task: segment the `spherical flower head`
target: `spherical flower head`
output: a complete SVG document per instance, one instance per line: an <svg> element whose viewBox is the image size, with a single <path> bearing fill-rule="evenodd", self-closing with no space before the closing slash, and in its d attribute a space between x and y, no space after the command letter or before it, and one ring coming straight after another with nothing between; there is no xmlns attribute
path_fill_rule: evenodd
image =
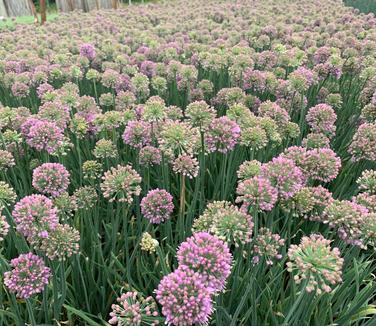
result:
<svg viewBox="0 0 376 326"><path fill-rule="evenodd" d="M240 165L238 170L237 173L238 178L241 180L249 179L260 174L261 170L261 162L260 162L256 160L252 160L250 161L245 161Z"/></svg>
<svg viewBox="0 0 376 326"><path fill-rule="evenodd" d="M309 133L302 141L302 146L308 148L306 149L326 148L330 148L330 139L325 135L321 133Z"/></svg>
<svg viewBox="0 0 376 326"><path fill-rule="evenodd" d="M243 104L235 104L230 107L226 112L226 116L237 123L241 128L245 127L254 126L253 121L257 121L255 116L251 110L246 106Z"/></svg>
<svg viewBox="0 0 376 326"><path fill-rule="evenodd" d="M227 244L218 238L206 232L200 232L195 234L180 245L177 252L177 259L180 266L184 266L191 270L200 274L204 277L207 286L215 292L222 291L225 287L226 281L231 272L232 256Z"/></svg>
<svg viewBox="0 0 376 326"><path fill-rule="evenodd" d="M284 109L280 107L277 103L269 101L267 101L262 103L258 109L259 115L262 117L268 117L274 120L278 124L279 128L279 129L283 129L288 123L290 119L288 112Z"/></svg>
<svg viewBox="0 0 376 326"><path fill-rule="evenodd" d="M152 140L152 128L150 123L143 121L129 121L126 127L122 137L125 143L130 146L136 148L141 148L147 145L150 145Z"/></svg>
<svg viewBox="0 0 376 326"><path fill-rule="evenodd" d="M140 247L142 251L145 251L149 253L150 254L154 253L159 245L159 244L158 240L154 239L148 232L144 232L142 235L142 237L140 243Z"/></svg>
<svg viewBox="0 0 376 326"><path fill-rule="evenodd" d="M27 97L29 95L30 91L30 87L25 83L16 81L11 87L12 94L14 97L23 98Z"/></svg>
<svg viewBox="0 0 376 326"><path fill-rule="evenodd" d="M257 176L247 179L239 183L236 192L238 196L236 199L236 203L243 203L243 207L247 207L249 209L254 209L268 211L272 210L278 198L278 190L274 187L273 187L268 179L258 176Z"/></svg>
<svg viewBox="0 0 376 326"><path fill-rule="evenodd" d="M197 127L198 127L203 130L207 128L216 116L216 111L212 108L204 101L196 101L194 102L189 104L185 110L185 114L189 121L192 126Z"/></svg>
<svg viewBox="0 0 376 326"><path fill-rule="evenodd" d="M305 179L302 172L295 164L292 160L285 158L280 156L280 157L275 158L274 157L272 161L262 165L261 170L260 176L266 179L268 179L273 187L277 188L279 197L283 199L287 199L291 197L301 188L302 188L305 182Z"/></svg>
<svg viewBox="0 0 376 326"><path fill-rule="evenodd" d="M10 206L15 203L17 196L17 195L12 187L5 182L4 181L0 181L0 207L5 206Z"/></svg>
<svg viewBox="0 0 376 326"><path fill-rule="evenodd" d="M352 198L352 202L353 201L358 204L363 206L371 213L376 212L376 194L373 195L368 193L359 193L358 195Z"/></svg>
<svg viewBox="0 0 376 326"><path fill-rule="evenodd" d="M8 223L7 222L6 217L2 215L0 215L0 242L4 240L4 237L8 234L9 228L10 227Z"/></svg>
<svg viewBox="0 0 376 326"><path fill-rule="evenodd" d="M329 226L336 228L338 233L339 237L347 243L358 246L363 247L363 244L361 238L361 231L360 229L368 212L368 210L363 206L356 203L345 200L335 200L326 207L323 213L325 220L324 222L329 223Z"/></svg>
<svg viewBox="0 0 376 326"><path fill-rule="evenodd" d="M110 314L111 319L109 321L110 324L121 326L128 326L147 325L154 326L159 325L159 321L155 318L159 316L158 309L156 303L152 297L145 298L137 292L126 292L117 298L117 304L113 304L111 307L112 311Z"/></svg>
<svg viewBox="0 0 376 326"><path fill-rule="evenodd" d="M100 176L102 172L102 165L100 162L93 160L87 160L89 161L85 161L82 165L82 170L84 178L84 179L91 180L97 180Z"/></svg>
<svg viewBox="0 0 376 326"><path fill-rule="evenodd" d="M94 46L91 44L86 43L81 45L79 51L81 56L85 57L90 60L94 60L96 56L96 52Z"/></svg>
<svg viewBox="0 0 376 326"><path fill-rule="evenodd" d="M182 267L163 277L163 278L160 282L156 291L156 297L162 308L162 312L166 319L166 323L180 326L198 324L207 324L208 321L213 309L210 289L208 288L202 275L188 269Z"/></svg>
<svg viewBox="0 0 376 326"><path fill-rule="evenodd" d="M16 293L17 297L24 299L27 299L33 295L42 292L50 277L50 269L46 267L41 257L35 255L31 253L22 254L18 257L11 260L12 271L4 272L4 284L11 292Z"/></svg>
<svg viewBox="0 0 376 326"><path fill-rule="evenodd" d="M320 148L318 149L308 150L306 154L305 159L303 165L303 169L306 175L312 180L316 180L324 182L329 182L335 179L337 176L341 167L341 161L334 151L328 148Z"/></svg>
<svg viewBox="0 0 376 326"><path fill-rule="evenodd" d="M376 122L376 103L372 103L372 102L363 107L363 108L361 112L361 118L370 123Z"/></svg>
<svg viewBox="0 0 376 326"><path fill-rule="evenodd" d="M240 136L241 129L240 129L239 125L225 116L214 119L209 126L206 136L205 141L208 148L209 152L213 152L218 151L225 154L229 151L233 150Z"/></svg>
<svg viewBox="0 0 376 326"><path fill-rule="evenodd" d="M145 75L141 73L136 73L131 79L131 85L138 99L145 99L149 96L150 92L149 87L149 78Z"/></svg>
<svg viewBox="0 0 376 326"><path fill-rule="evenodd" d="M310 108L306 116L306 120L312 131L318 133L322 133L332 138L335 134L336 128L335 124L337 117L335 112L331 106L326 104L319 104Z"/></svg>
<svg viewBox="0 0 376 326"><path fill-rule="evenodd" d="M254 256L252 259L252 263L256 264L260 261L261 257L265 259L267 265L272 265L274 264L273 260L279 260L283 257L280 253L280 249L284 246L285 240L281 238L278 234L274 234L267 228L259 228L257 237L254 240L253 252Z"/></svg>
<svg viewBox="0 0 376 326"><path fill-rule="evenodd" d="M269 141L266 131L262 128L258 126L254 126L256 127L244 127L242 130L239 143L244 146L248 147L253 150L259 150L267 146L267 145Z"/></svg>
<svg viewBox="0 0 376 326"><path fill-rule="evenodd" d="M37 91L37 95L39 99L41 99L43 98L45 94L50 93L54 91L54 87L51 85L47 83L43 83L39 85L36 90Z"/></svg>
<svg viewBox="0 0 376 326"><path fill-rule="evenodd" d="M58 224L55 229L50 232L48 239L42 239L39 249L44 252L49 259L54 260L58 260L63 261L75 254L79 253L79 247L80 235L78 231L70 226L66 224Z"/></svg>
<svg viewBox="0 0 376 326"><path fill-rule="evenodd" d="M348 150L350 154L352 154L354 160L356 161L364 159L365 160L376 161L376 145L375 147L376 139L376 123L365 123L360 125L353 138Z"/></svg>
<svg viewBox="0 0 376 326"><path fill-rule="evenodd" d="M363 242L367 245L371 247L376 248L376 209L374 212L367 214L367 215L361 227L362 236Z"/></svg>
<svg viewBox="0 0 376 326"><path fill-rule="evenodd" d="M93 207L94 207L98 199L98 195L96 190L94 187L90 186L84 186L75 190L74 195L73 193L72 199L75 203L77 209L81 209L88 210Z"/></svg>
<svg viewBox="0 0 376 326"><path fill-rule="evenodd" d="M41 120L46 120L52 122L54 122L57 126L63 130L66 128L70 120L70 109L68 105L63 104L59 101L54 101L52 102L47 102L40 106L38 111L37 118Z"/></svg>
<svg viewBox="0 0 376 326"><path fill-rule="evenodd" d="M289 262L287 263L288 271L294 274L294 282L298 284L304 283L306 292L313 292L319 295L323 292L331 292L332 288L330 287L342 282L342 276L343 258L340 257L340 252L338 248L331 249L330 245L331 241L326 239L321 235L317 234L313 234L308 237L304 235L299 245L291 245L288 251Z"/></svg>
<svg viewBox="0 0 376 326"><path fill-rule="evenodd" d="M364 191L370 194L376 194L376 170L365 170L361 173L363 174L358 178L357 183L361 191Z"/></svg>
<svg viewBox="0 0 376 326"><path fill-rule="evenodd" d="M123 166L119 165L116 167L111 167L111 169L105 172L100 187L103 193L104 198L108 198L111 203L116 200L120 202L124 202L130 205L133 201L133 196L138 196L141 191L140 182L141 184L141 178L137 172L129 165Z"/></svg>
<svg viewBox="0 0 376 326"><path fill-rule="evenodd" d="M159 189L157 188L148 192L147 196L142 199L141 204L141 212L145 218L149 220L150 223L155 224L159 224L169 219L170 219L172 213L174 208L173 202L173 198L170 193L163 189Z"/></svg>
<svg viewBox="0 0 376 326"><path fill-rule="evenodd" d="M192 179L198 176L199 170L199 163L197 159L189 155L179 155L173 162L172 167L174 172L186 176L191 179Z"/></svg>
<svg viewBox="0 0 376 326"><path fill-rule="evenodd" d="M45 163L33 170L33 175L32 184L34 188L38 191L43 194L50 195L56 197L66 191L69 185L70 181L70 175L66 168L62 164L58 163Z"/></svg>
<svg viewBox="0 0 376 326"><path fill-rule="evenodd" d="M10 152L6 150L0 150L0 169L4 170L5 171L9 168L14 166L15 164L14 158L11 152Z"/></svg>
<svg viewBox="0 0 376 326"><path fill-rule="evenodd" d="M142 114L142 118L144 121L152 123L152 122L156 122L163 121L166 117L166 108L164 100L158 96L153 96L148 99L144 106Z"/></svg>
<svg viewBox="0 0 376 326"><path fill-rule="evenodd" d="M291 89L300 93L305 93L309 88L311 86L316 82L317 78L317 77L313 71L304 67L299 67L294 71L290 74L288 78Z"/></svg>
<svg viewBox="0 0 376 326"><path fill-rule="evenodd" d="M21 131L26 127L26 123L29 126L27 134L23 133L26 137L26 141L29 146L39 151L45 150L51 154L54 152L62 145L64 136L62 129L57 126L54 122L37 120L38 119L31 118L32 120L28 119L21 127Z"/></svg>
<svg viewBox="0 0 376 326"><path fill-rule="evenodd" d="M94 156L99 159L114 158L118 157L118 152L116 146L111 140L105 139L101 139L96 142L96 143L95 147L93 151Z"/></svg>
<svg viewBox="0 0 376 326"><path fill-rule="evenodd" d="M68 192L63 193L57 197L53 198L53 203L56 208L58 212L59 219L65 221L72 217L73 216L73 212L77 209L77 206L75 200L72 195L71 197Z"/></svg>
<svg viewBox="0 0 376 326"><path fill-rule="evenodd" d="M292 160L295 164L295 165L301 169L303 169L307 153L307 149L303 147L297 146L291 146L287 148L286 148L282 154L279 156L281 157Z"/></svg>
<svg viewBox="0 0 376 326"><path fill-rule="evenodd" d="M50 231L55 229L58 224L58 220L57 209L53 206L53 202L48 198L42 195L30 195L20 200L15 206L12 215L15 221L17 230L19 232L24 236L32 243L44 238L48 238Z"/></svg>
<svg viewBox="0 0 376 326"><path fill-rule="evenodd" d="M239 208L226 201L216 201L209 204L201 216L194 221L193 226L194 232L208 232L216 236L227 243L235 245L235 247L239 247L250 242L252 237L253 225L252 217L243 210L239 210Z"/></svg>
<svg viewBox="0 0 376 326"><path fill-rule="evenodd" d="M162 158L161 152L158 148L151 146L145 146L140 150L139 155L139 162L141 166L150 166L157 165L161 164Z"/></svg>

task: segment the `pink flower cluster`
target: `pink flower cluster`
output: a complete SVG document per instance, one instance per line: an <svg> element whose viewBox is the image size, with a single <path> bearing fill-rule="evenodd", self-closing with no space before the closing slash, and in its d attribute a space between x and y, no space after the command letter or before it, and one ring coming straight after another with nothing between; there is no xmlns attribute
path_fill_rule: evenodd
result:
<svg viewBox="0 0 376 326"><path fill-rule="evenodd" d="M32 184L34 188L43 194L52 195L50 196L56 197L65 192L69 185L69 180L70 174L62 164L58 163L45 163L33 170L33 177Z"/></svg>
<svg viewBox="0 0 376 326"><path fill-rule="evenodd" d="M163 189L157 189L151 190L148 193L141 201L141 212L145 218L149 220L150 223L155 224L159 224L169 219L170 219L172 213L174 208L173 199L170 193Z"/></svg>

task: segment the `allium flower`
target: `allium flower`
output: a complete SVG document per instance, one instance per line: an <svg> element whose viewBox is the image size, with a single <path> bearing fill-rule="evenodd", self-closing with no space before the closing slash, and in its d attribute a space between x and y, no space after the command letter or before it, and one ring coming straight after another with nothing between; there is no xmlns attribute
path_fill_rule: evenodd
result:
<svg viewBox="0 0 376 326"><path fill-rule="evenodd" d="M58 212L59 219L65 221L73 216L73 212L77 209L77 206L75 200L72 195L71 197L68 192L63 192L60 196L53 198L53 203L56 208Z"/></svg>
<svg viewBox="0 0 376 326"><path fill-rule="evenodd" d="M79 245L80 235L78 231L70 226L66 224L58 224L55 229L50 232L48 238L42 240L39 249L44 252L49 259L54 260L58 260L63 261L75 254L79 253Z"/></svg>
<svg viewBox="0 0 376 326"><path fill-rule="evenodd" d="M336 128L335 124L337 117L335 112L332 107L326 104L319 104L310 108L306 116L306 120L312 131L316 133L322 133L332 138L335 134Z"/></svg>
<svg viewBox="0 0 376 326"><path fill-rule="evenodd" d="M272 186L269 180L262 177L256 176L249 179L247 179L239 183L236 192L238 196L236 199L236 203L243 203L243 207L247 207L247 209L252 209L253 207L259 210L269 211L273 209L278 197L278 190Z"/></svg>
<svg viewBox="0 0 376 326"><path fill-rule="evenodd" d="M213 152L218 151L222 153L226 153L234 148L240 135L240 127L236 123L225 116L218 118L214 119L209 126L206 136L205 141L208 148L209 152Z"/></svg>
<svg viewBox="0 0 376 326"><path fill-rule="evenodd" d="M208 287L215 292L221 291L225 288L226 280L231 273L232 256L226 243L214 236L206 232L200 232L194 234L179 246L177 253L177 258L179 265L179 267L184 266L189 269L202 275Z"/></svg>
<svg viewBox="0 0 376 326"><path fill-rule="evenodd" d="M321 133L309 133L302 141L302 146L308 148L306 149L325 148L330 148L330 139L325 135Z"/></svg>
<svg viewBox="0 0 376 326"><path fill-rule="evenodd" d="M150 223L155 224L159 224L170 218L174 208L173 202L173 198L170 193L163 189L159 189L157 188L148 192L147 196L142 199L141 204L141 212L145 218L149 220Z"/></svg>
<svg viewBox="0 0 376 326"><path fill-rule="evenodd" d="M211 294L212 294L208 288L202 275L185 268L180 268L163 277L160 282L156 291L156 297L162 308L162 312L166 319L166 323L180 326L198 324L207 324L208 321L213 309L212 305Z"/></svg>
<svg viewBox="0 0 376 326"><path fill-rule="evenodd" d="M361 112L361 118L370 123L376 122L376 103L372 103L372 102L363 107L363 108Z"/></svg>
<svg viewBox="0 0 376 326"><path fill-rule="evenodd" d="M199 163L197 159L189 155L179 155L173 162L172 167L174 172L177 173L181 174L190 178L191 179L197 177L199 172Z"/></svg>
<svg viewBox="0 0 376 326"><path fill-rule="evenodd" d="M359 193L358 195L352 198L352 202L353 201L358 204L365 207L370 213L376 212L376 194L373 195L368 193Z"/></svg>
<svg viewBox="0 0 376 326"><path fill-rule="evenodd" d="M11 206L16 201L17 195L12 187L5 182L4 181L0 181L0 207L5 206Z"/></svg>
<svg viewBox="0 0 376 326"><path fill-rule="evenodd" d="M335 200L326 207L323 213L325 217L325 221L323 222L329 223L329 226L336 228L338 233L339 237L347 243L358 246L363 247L363 245L360 237L361 235L361 231L360 229L368 212L368 211L364 206L345 200L341 201L339 200Z"/></svg>
<svg viewBox="0 0 376 326"><path fill-rule="evenodd" d="M311 86L315 83L317 78L312 70L308 69L304 67L300 67L288 75L288 79L290 83L290 87L295 91L297 91L300 93L305 93L308 89Z"/></svg>
<svg viewBox="0 0 376 326"><path fill-rule="evenodd" d="M41 193L50 195L56 197L67 190L70 182L69 179L70 175L66 168L62 164L56 163L45 163L33 170L33 177L32 184L35 189Z"/></svg>
<svg viewBox="0 0 376 326"><path fill-rule="evenodd" d="M260 174L261 170L261 162L260 162L256 160L253 160L249 161L245 161L240 165L238 170L237 173L238 178L241 180L249 179L254 177Z"/></svg>
<svg viewBox="0 0 376 326"><path fill-rule="evenodd" d="M352 154L354 160L360 160L364 159L365 160L376 161L376 145L375 147L376 139L376 123L365 123L360 125L353 138L349 148L349 153Z"/></svg>
<svg viewBox="0 0 376 326"><path fill-rule="evenodd" d="M74 192L72 200L74 200L76 207L79 209L89 210L90 208L94 207L98 199L98 195L96 190L94 187L90 186L84 186L79 188Z"/></svg>
<svg viewBox="0 0 376 326"><path fill-rule="evenodd" d="M279 196L284 199L287 199L293 196L304 184L304 179L302 171L296 166L292 160L281 157L276 157L272 161L262 165L261 170L261 177L268 179L273 187L277 188Z"/></svg>
<svg viewBox="0 0 376 326"><path fill-rule="evenodd" d="M159 244L158 240L154 239L148 232L144 232L142 235L141 241L140 242L140 246L141 250L148 252L150 254L154 253L159 245Z"/></svg>
<svg viewBox="0 0 376 326"><path fill-rule="evenodd" d="M48 238L49 232L55 229L58 224L57 208L53 207L53 202L48 198L42 195L31 195L21 199L15 206L12 215L15 221L17 230L31 242L38 241L38 238Z"/></svg>
<svg viewBox="0 0 376 326"><path fill-rule="evenodd" d="M54 122L57 126L63 130L66 128L70 120L70 108L66 105L58 101L53 101L55 102L47 102L40 106L38 111L37 118L41 120L46 120L52 122Z"/></svg>
<svg viewBox="0 0 376 326"><path fill-rule="evenodd" d="M33 295L42 292L50 277L50 269L46 267L41 257L35 255L31 253L22 254L18 257L11 260L12 271L4 272L4 284L10 291L16 293L17 296L23 299L27 299Z"/></svg>
<svg viewBox="0 0 376 326"><path fill-rule="evenodd" d="M288 112L284 109L280 107L277 103L269 101L266 101L261 104L258 110L260 116L263 117L268 117L274 120L278 125L279 129L283 129L287 125L290 120L290 118Z"/></svg>
<svg viewBox="0 0 376 326"><path fill-rule="evenodd" d="M162 99L158 96L153 96L148 99L144 106L142 114L142 119L145 121L150 123L155 122L163 121L166 117L166 108L164 100Z"/></svg>
<svg viewBox="0 0 376 326"><path fill-rule="evenodd" d="M287 263L288 271L294 274L294 281L298 284L304 283L306 292L314 292L319 295L323 292L331 292L332 288L330 287L342 282L342 276L343 258L340 257L340 252L338 248L331 249L330 245L331 241L326 239L321 235L317 234L313 234L308 237L304 235L299 245L291 245L288 251L289 262Z"/></svg>
<svg viewBox="0 0 376 326"><path fill-rule="evenodd" d="M254 126L256 127L247 127L243 128L241 134L239 143L244 146L248 147L252 150L259 150L267 146L267 145L269 141L266 131L262 128L258 126Z"/></svg>
<svg viewBox="0 0 376 326"><path fill-rule="evenodd" d="M122 326L130 326L145 325L154 326L159 325L159 320L155 318L159 316L158 309L157 305L152 297L143 298L138 292L126 292L121 295L117 300L117 304L112 304L109 323L113 325Z"/></svg>
<svg viewBox="0 0 376 326"><path fill-rule="evenodd" d="M135 148L141 148L147 145L150 145L152 138L152 129L151 125L147 122L143 121L129 121L126 127L122 137L125 143Z"/></svg>
<svg viewBox="0 0 376 326"><path fill-rule="evenodd" d="M27 134L23 132L26 137L26 141L29 146L34 148L39 151L45 150L50 154L57 150L61 145L63 141L63 132L54 122L37 120L32 118L33 120L28 119L22 126L21 129L25 128L27 123L29 127Z"/></svg>
<svg viewBox="0 0 376 326"><path fill-rule="evenodd" d="M209 204L201 216L194 221L193 226L193 230L196 232L208 232L216 236L222 240L235 245L237 247L249 243L251 239L253 229L253 225L252 217L237 207L226 201L216 201Z"/></svg>
<svg viewBox="0 0 376 326"><path fill-rule="evenodd" d="M358 178L357 183L359 185L359 189L368 193L372 194L376 194L376 170L365 170L361 173L363 174Z"/></svg>
<svg viewBox="0 0 376 326"><path fill-rule="evenodd" d="M146 99L149 95L150 91L149 88L149 78L145 75L141 73L136 73L131 79L131 84L138 99Z"/></svg>
<svg viewBox="0 0 376 326"><path fill-rule="evenodd" d="M139 155L139 161L140 165L145 166L149 166L158 165L161 163L162 159L161 151L157 148L152 146L145 146L140 150Z"/></svg>
<svg viewBox="0 0 376 326"><path fill-rule="evenodd" d="M8 234L9 228L9 224L7 222L6 217L0 214L0 242L4 240L4 237Z"/></svg>
<svg viewBox="0 0 376 326"><path fill-rule="evenodd" d="M25 83L16 81L11 87L12 94L14 97L23 98L28 96L30 92L30 87L26 84Z"/></svg>
<svg viewBox="0 0 376 326"><path fill-rule="evenodd" d="M4 150L0 150L0 169L4 170L4 171L11 167L15 165L14 157L13 156L11 152Z"/></svg>
<svg viewBox="0 0 376 326"><path fill-rule="evenodd" d="M376 248L376 211L373 212L368 214L364 220L364 222L361 227L362 237L363 242L367 245L372 246L370 247Z"/></svg>
<svg viewBox="0 0 376 326"><path fill-rule="evenodd" d="M268 228L259 228L257 237L254 240L253 252L255 255L252 259L253 264L257 264L263 256L264 257L267 265L273 265L273 260L281 260L282 256L279 251L286 241L277 234L273 234Z"/></svg>
<svg viewBox="0 0 376 326"><path fill-rule="evenodd" d="M111 158L116 158L118 155L117 149L115 144L110 140L105 139L101 139L96 142L96 144L93 153L95 157L100 159Z"/></svg>
<svg viewBox="0 0 376 326"><path fill-rule="evenodd" d="M80 53L81 56L85 57L90 60L94 60L96 56L96 52L94 46L91 44L82 44L79 49Z"/></svg>
<svg viewBox="0 0 376 326"><path fill-rule="evenodd" d="M110 202L117 200L120 202L124 202L128 204L132 204L133 200L133 196L138 196L141 191L140 182L141 184L141 178L137 172L129 165L124 166L118 165L116 168L114 167L104 173L100 187L102 191L105 198L109 199Z"/></svg>
<svg viewBox="0 0 376 326"><path fill-rule="evenodd" d="M303 147L297 146L291 146L287 148L286 148L282 154L279 156L281 157L292 160L295 164L298 167L302 170L303 168L307 153L307 149Z"/></svg>
<svg viewBox="0 0 376 326"><path fill-rule="evenodd" d="M102 165L100 162L93 160L87 160L89 161L85 161L82 165L82 170L84 178L84 179L91 180L95 180L99 178L102 172Z"/></svg>
<svg viewBox="0 0 376 326"><path fill-rule="evenodd" d="M192 126L197 127L201 129L206 129L214 119L216 115L216 111L212 108L204 101L195 101L197 102L190 103L187 107L185 111L185 114L188 119L188 120Z"/></svg>
<svg viewBox="0 0 376 326"><path fill-rule="evenodd" d="M337 176L341 167L341 161L334 151L328 148L320 148L307 151L305 157L303 165L303 169L305 173L310 179L325 182L329 182L335 179Z"/></svg>

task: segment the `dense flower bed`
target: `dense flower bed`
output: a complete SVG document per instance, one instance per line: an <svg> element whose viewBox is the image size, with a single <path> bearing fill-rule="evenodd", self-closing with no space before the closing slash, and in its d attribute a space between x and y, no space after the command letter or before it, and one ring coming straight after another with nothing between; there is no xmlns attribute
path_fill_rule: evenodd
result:
<svg viewBox="0 0 376 326"><path fill-rule="evenodd" d="M340 0L188 1L133 6L123 10L68 14L42 27L18 26L15 31L0 32L0 273L0 325L102 325L108 323L118 325L320 325L357 325L376 322L374 303L376 293L374 252L376 235L376 18L343 6Z"/></svg>

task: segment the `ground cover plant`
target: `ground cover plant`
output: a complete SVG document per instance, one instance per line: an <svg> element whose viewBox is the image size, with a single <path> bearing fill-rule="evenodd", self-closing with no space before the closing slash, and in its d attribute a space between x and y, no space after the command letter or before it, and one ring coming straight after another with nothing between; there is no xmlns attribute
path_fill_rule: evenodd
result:
<svg viewBox="0 0 376 326"><path fill-rule="evenodd" d="M0 32L0 217L0 325L232 325L375 325L376 165L376 20L372 14L362 14L336 0L294 1L193 1L187 7L184 0L136 6L123 10L65 14L41 27L17 25L14 31Z"/></svg>

